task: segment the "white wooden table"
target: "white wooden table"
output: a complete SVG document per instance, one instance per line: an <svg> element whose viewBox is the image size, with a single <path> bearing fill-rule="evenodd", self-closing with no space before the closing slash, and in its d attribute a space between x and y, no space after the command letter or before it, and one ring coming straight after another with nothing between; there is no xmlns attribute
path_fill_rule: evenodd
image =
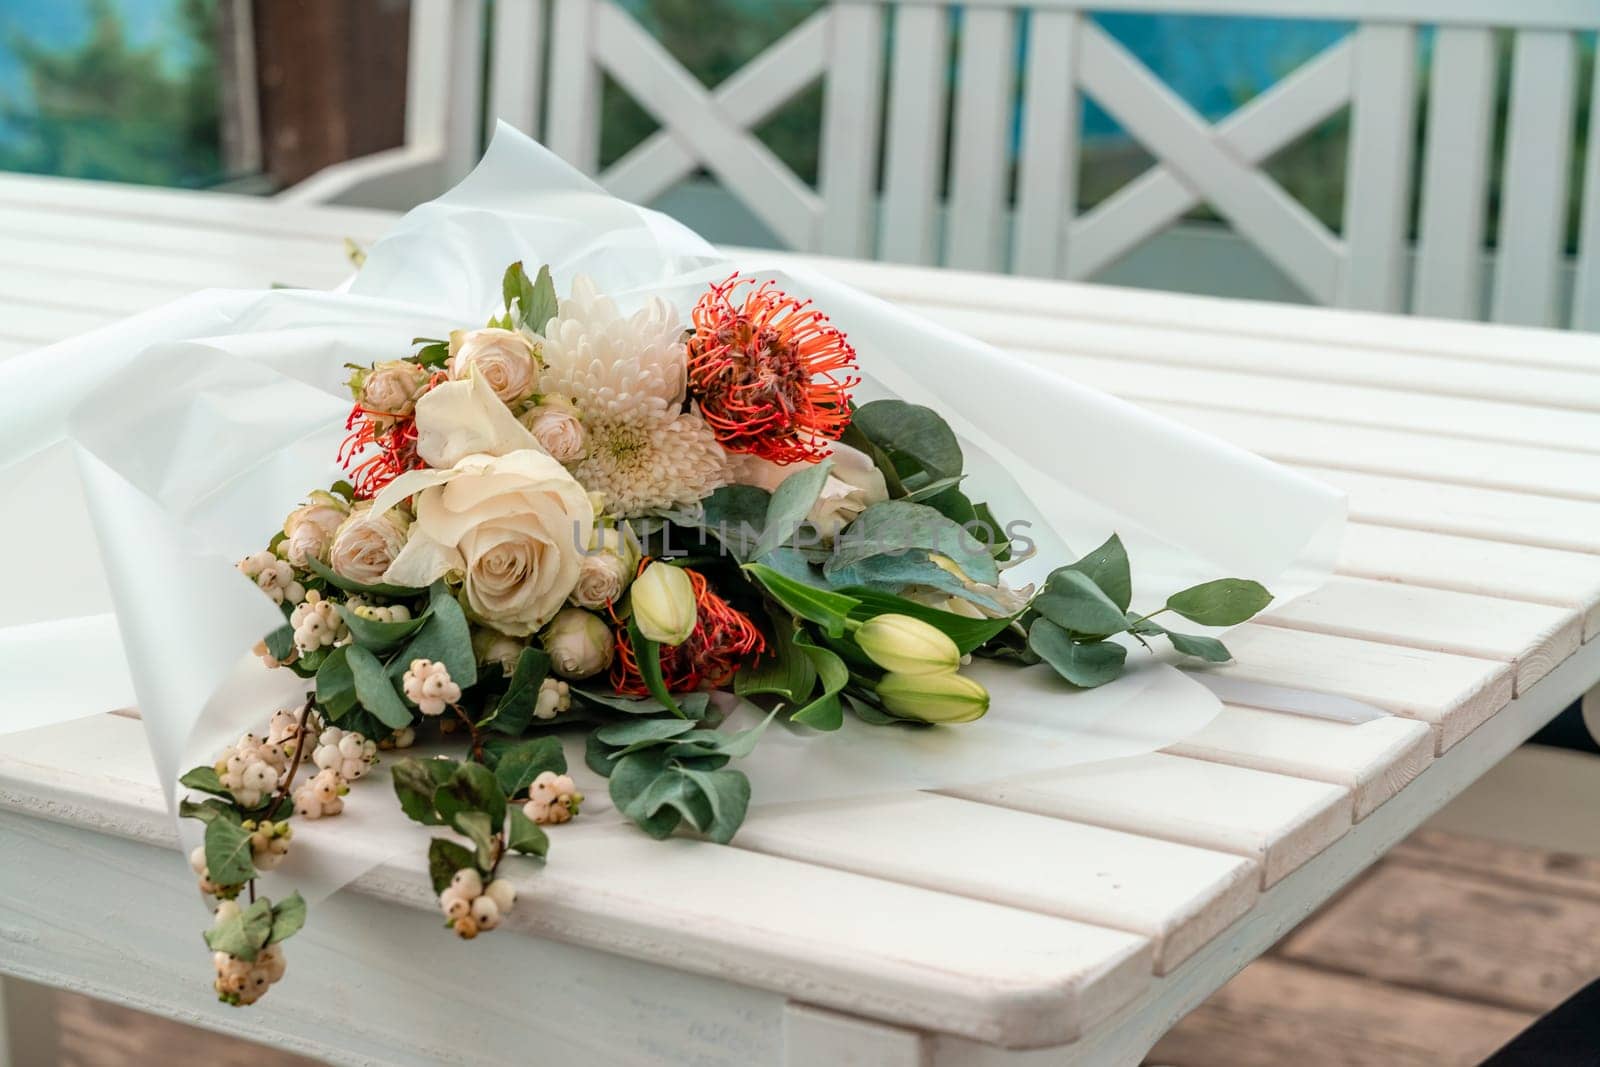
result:
<svg viewBox="0 0 1600 1067"><path fill-rule="evenodd" d="M199 908L135 720L110 714L0 739L0 970L346 1063L521 1062L534 1048L552 1063L1135 1064L1162 1032L1600 677L1600 547L1600 338L1193 298L841 261L815 261L838 277L1347 489L1354 518L1337 578L1321 591L1233 634L1236 677L1359 698L1392 714L1360 726L1236 706L1172 750L985 789L854 802L837 811L755 811L732 847L648 841L598 804L559 834L559 859L527 879L510 929L464 947L438 929L418 843L319 908L264 1010L236 1011L210 1001ZM13 176L0 179L0 359L209 285L334 284L347 274L342 239L372 240L391 215Z"/></svg>

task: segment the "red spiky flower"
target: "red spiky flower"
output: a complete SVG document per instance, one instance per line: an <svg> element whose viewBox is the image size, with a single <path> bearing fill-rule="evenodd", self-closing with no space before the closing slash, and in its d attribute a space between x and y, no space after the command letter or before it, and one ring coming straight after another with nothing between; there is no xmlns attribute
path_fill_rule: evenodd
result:
<svg viewBox="0 0 1600 1067"><path fill-rule="evenodd" d="M753 454L781 464L818 461L829 453L829 443L838 439L850 422L849 391L857 384L855 351L829 319L808 302L787 295L772 281L761 283L734 274L702 296L693 313L694 332L688 343L688 379L702 416L727 451Z"/></svg>
<svg viewBox="0 0 1600 1067"><path fill-rule="evenodd" d="M696 627L681 645L660 647L660 665L666 688L671 692L688 692L725 685L738 668L765 649L765 638L749 618L711 590L706 578L695 570L683 568L693 586L697 608ZM613 688L621 695L637 697L648 695L628 633L627 625L618 624L615 635L615 657L610 671ZM641 561L639 574L651 562L648 558Z"/></svg>
<svg viewBox="0 0 1600 1067"><path fill-rule="evenodd" d="M414 413L401 416L366 408L357 400L346 422L348 432L336 457L348 474L355 496L359 499L369 499L401 474L427 466L415 451L418 435ZM426 386L430 389L448 377L444 371L435 371Z"/></svg>

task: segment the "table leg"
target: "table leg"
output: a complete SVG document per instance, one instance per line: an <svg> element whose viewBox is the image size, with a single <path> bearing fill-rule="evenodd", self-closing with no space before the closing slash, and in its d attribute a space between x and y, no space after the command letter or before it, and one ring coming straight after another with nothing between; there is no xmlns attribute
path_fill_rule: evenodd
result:
<svg viewBox="0 0 1600 1067"><path fill-rule="evenodd" d="M52 1067L60 1062L54 993L47 987L0 975L0 1067Z"/></svg>

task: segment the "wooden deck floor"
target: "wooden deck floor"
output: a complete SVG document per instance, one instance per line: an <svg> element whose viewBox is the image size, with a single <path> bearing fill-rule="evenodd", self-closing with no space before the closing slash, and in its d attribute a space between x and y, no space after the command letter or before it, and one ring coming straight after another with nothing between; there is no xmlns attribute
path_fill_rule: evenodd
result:
<svg viewBox="0 0 1600 1067"><path fill-rule="evenodd" d="M1600 972L1600 860L1433 831L1422 831L1408 840L1175 1028L1155 1049L1149 1062L1177 1067L1390 1067L1472 1065ZM68 994L47 997L59 1024L57 1061L64 1067L132 1067L158 1061L171 1067L307 1067L308 1061Z"/></svg>

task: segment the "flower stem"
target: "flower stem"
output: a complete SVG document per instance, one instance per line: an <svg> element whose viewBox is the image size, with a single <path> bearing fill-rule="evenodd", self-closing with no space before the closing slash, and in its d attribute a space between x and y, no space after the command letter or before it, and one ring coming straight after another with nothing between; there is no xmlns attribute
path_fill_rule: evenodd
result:
<svg viewBox="0 0 1600 1067"><path fill-rule="evenodd" d="M296 747L294 756L285 782L275 793L268 816L269 820L275 821L279 810L284 800L290 797L296 775L309 745L307 731L310 713L314 702L314 695L308 695L300 711L296 728ZM251 889L253 899L253 883Z"/></svg>

